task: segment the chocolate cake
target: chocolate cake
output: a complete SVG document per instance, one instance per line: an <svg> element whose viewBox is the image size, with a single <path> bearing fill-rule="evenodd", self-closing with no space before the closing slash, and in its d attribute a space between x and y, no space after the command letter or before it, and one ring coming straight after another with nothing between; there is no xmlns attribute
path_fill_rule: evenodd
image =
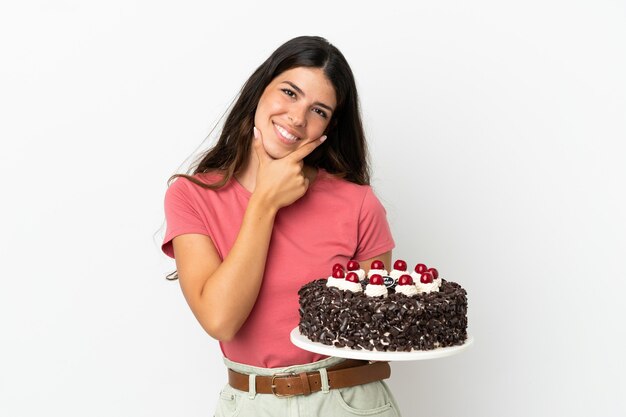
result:
<svg viewBox="0 0 626 417"><path fill-rule="evenodd" d="M439 278L436 269L428 269L422 264L417 265L413 274L406 274L406 262L399 260L394 265L394 270L387 274L382 263L373 263L367 278L363 273L357 274L358 263L350 261L347 275L341 265L334 265L332 276L327 279L319 279L308 283L299 290L300 317L299 332L314 342L360 350L398 351L426 350L463 344L467 337L467 303L466 292L459 284ZM412 277L419 277L420 282L414 285ZM407 286L417 286L415 291ZM377 286L375 293L370 290Z"/></svg>

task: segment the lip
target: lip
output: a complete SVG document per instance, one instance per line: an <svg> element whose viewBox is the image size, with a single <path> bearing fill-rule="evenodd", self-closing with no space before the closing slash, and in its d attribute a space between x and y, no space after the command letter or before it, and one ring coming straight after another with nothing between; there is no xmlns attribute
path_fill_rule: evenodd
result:
<svg viewBox="0 0 626 417"><path fill-rule="evenodd" d="M275 132L277 137L284 143L288 145L291 145L301 140L301 136L300 136L295 132L291 129L275 122L272 122L273 126ZM297 138L295 141L290 140L282 135L278 129L277 126L278 126Z"/></svg>

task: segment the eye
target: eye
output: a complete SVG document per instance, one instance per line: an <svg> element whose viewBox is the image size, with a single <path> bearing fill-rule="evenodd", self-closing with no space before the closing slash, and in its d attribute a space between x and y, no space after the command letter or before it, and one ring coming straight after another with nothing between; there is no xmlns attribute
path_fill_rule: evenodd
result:
<svg viewBox="0 0 626 417"><path fill-rule="evenodd" d="M319 114L321 117L326 118L328 117L326 112L325 111L318 108L314 108L313 111Z"/></svg>
<svg viewBox="0 0 626 417"><path fill-rule="evenodd" d="M296 95L292 90L285 88L284 89L280 89L288 96L294 98L296 97Z"/></svg>

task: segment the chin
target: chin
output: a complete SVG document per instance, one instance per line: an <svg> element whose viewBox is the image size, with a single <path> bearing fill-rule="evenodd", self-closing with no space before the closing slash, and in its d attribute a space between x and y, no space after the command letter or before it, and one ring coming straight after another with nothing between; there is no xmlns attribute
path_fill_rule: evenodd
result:
<svg viewBox="0 0 626 417"><path fill-rule="evenodd" d="M275 159L280 159L288 155L290 153L284 150L278 149L278 147L270 146L266 145L265 148L266 153L272 158Z"/></svg>
<svg viewBox="0 0 626 417"><path fill-rule="evenodd" d="M292 149L285 149L280 143L276 143L272 142L266 143L264 142L265 149L268 155L275 159L279 159L283 158L291 153L297 149L297 146ZM276 138L272 140L277 140Z"/></svg>

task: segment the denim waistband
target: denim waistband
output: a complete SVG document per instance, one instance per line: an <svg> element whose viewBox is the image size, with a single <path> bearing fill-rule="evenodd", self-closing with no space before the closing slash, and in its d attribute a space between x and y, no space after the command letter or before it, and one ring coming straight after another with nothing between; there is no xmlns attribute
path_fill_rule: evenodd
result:
<svg viewBox="0 0 626 417"><path fill-rule="evenodd" d="M335 357L329 357L325 359L311 363L288 366L289 367L267 368L259 367L238 363L230 360L224 357L223 359L226 366L234 371L245 374L250 374L264 376L270 376L277 373L290 372L300 373L301 372L309 372L333 366L345 361L347 359Z"/></svg>

